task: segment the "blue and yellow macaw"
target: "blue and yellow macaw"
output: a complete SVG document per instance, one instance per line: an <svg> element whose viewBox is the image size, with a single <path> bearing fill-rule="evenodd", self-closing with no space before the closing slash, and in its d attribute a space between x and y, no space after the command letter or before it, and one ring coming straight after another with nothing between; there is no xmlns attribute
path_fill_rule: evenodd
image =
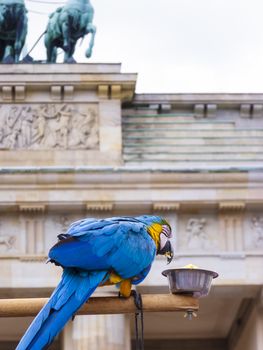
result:
<svg viewBox="0 0 263 350"><path fill-rule="evenodd" d="M132 284L137 284L144 280L149 272L156 254L166 255L168 263L173 259L173 250L169 240L172 234L170 225L162 217L145 215L136 217L116 217L98 220L89 218L78 221L72 224L66 234L58 235L59 241L49 250L49 261L63 267L62 279L47 303L38 314L17 346L16 350L40 350L46 348L67 322L88 299L98 286L120 284L120 294L124 297L130 297Z"/></svg>

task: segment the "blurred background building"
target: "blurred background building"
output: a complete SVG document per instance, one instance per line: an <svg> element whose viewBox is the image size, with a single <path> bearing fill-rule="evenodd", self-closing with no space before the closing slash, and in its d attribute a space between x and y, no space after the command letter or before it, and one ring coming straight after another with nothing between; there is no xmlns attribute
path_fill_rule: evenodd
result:
<svg viewBox="0 0 263 350"><path fill-rule="evenodd" d="M263 342L263 94L135 94L136 74L122 74L120 64L33 65L4 65L0 67L0 298L48 297L60 278L61 269L45 262L49 247L56 242L57 234L64 232L72 221L84 217L103 217L121 215L158 214L168 219L174 232L175 259L172 267L180 267L190 263L220 273L209 296L201 301L198 317L190 322L180 313L145 314L145 350L263 350ZM58 350L128 350L132 348L134 334L133 323L126 315L109 316L79 316L67 326L52 348ZM30 322L31 318L0 319L0 350L12 350ZM166 268L163 258L157 258L149 276L138 289L144 293L168 293L167 281L160 273ZM114 293L113 289L104 288L100 293Z"/></svg>

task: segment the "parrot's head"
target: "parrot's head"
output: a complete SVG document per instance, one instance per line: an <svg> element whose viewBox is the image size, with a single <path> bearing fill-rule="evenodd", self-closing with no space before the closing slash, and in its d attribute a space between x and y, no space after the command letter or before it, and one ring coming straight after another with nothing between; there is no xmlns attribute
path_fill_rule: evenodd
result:
<svg viewBox="0 0 263 350"><path fill-rule="evenodd" d="M164 219L158 216L157 216L143 215L145 216L140 216L135 219L137 219L147 225L147 230L150 235L154 241L156 245L157 249L157 255L163 255L167 257L167 263L169 264L172 260L174 255L172 245L170 241L172 237L172 231L171 227L168 222Z"/></svg>

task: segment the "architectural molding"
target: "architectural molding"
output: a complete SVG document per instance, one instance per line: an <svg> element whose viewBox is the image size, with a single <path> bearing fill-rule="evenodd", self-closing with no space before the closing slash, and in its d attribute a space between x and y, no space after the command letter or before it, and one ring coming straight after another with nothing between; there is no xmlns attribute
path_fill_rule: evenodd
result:
<svg viewBox="0 0 263 350"><path fill-rule="evenodd" d="M51 95L51 100L56 101L61 101L62 99L62 86L59 86L55 85L50 87Z"/></svg>
<svg viewBox="0 0 263 350"><path fill-rule="evenodd" d="M89 212L111 212L113 210L114 206L113 202L90 202L86 203L86 210Z"/></svg>
<svg viewBox="0 0 263 350"><path fill-rule="evenodd" d="M13 98L13 87L11 86L2 86L2 98L4 102L11 102Z"/></svg>
<svg viewBox="0 0 263 350"><path fill-rule="evenodd" d="M44 213L46 209L46 205L38 204L19 204L19 211L23 213Z"/></svg>
<svg viewBox="0 0 263 350"><path fill-rule="evenodd" d="M18 85L16 86L15 87L15 99L17 102L21 102L25 100L26 96L26 89L24 85Z"/></svg>
<svg viewBox="0 0 263 350"><path fill-rule="evenodd" d="M194 116L199 119L202 118L204 118L205 114L205 105L203 104L195 104L194 107Z"/></svg>
<svg viewBox="0 0 263 350"><path fill-rule="evenodd" d="M74 93L75 89L73 85L67 85L63 86L63 99L67 101L68 100L72 101L74 98Z"/></svg>
<svg viewBox="0 0 263 350"><path fill-rule="evenodd" d="M31 262L38 262L42 263L46 261L47 260L47 256L43 254L41 255L25 255L19 256L19 260L22 262L30 263Z"/></svg>
<svg viewBox="0 0 263 350"><path fill-rule="evenodd" d="M235 213L239 213L243 212L246 208L246 203L242 201L227 201L223 202L220 202L218 208L219 208L219 212L224 213L229 213L227 212Z"/></svg>
<svg viewBox="0 0 263 350"><path fill-rule="evenodd" d="M241 118L251 118L251 105L249 104L241 104L240 109L240 114Z"/></svg>
<svg viewBox="0 0 263 350"><path fill-rule="evenodd" d="M217 109L217 105L215 104L207 104L206 107L206 117L209 118L214 118L216 117Z"/></svg>
<svg viewBox="0 0 263 350"><path fill-rule="evenodd" d="M99 98L104 99L108 99L109 97L109 93L110 89L109 85L99 85L98 88L98 94Z"/></svg>
<svg viewBox="0 0 263 350"><path fill-rule="evenodd" d="M146 93L142 94L136 94L133 102L134 104L151 103L170 103L177 106L184 105L209 104L216 104L220 106L220 108L229 106L233 109L233 106L240 108L242 105L263 104L263 94L259 93L258 94L252 93L245 94L239 93L235 94L217 93L183 93L157 94Z"/></svg>
<svg viewBox="0 0 263 350"><path fill-rule="evenodd" d="M166 201L168 202L157 202L152 204L152 208L153 212L175 212L179 211L180 207L180 203L176 202L170 202Z"/></svg>
<svg viewBox="0 0 263 350"><path fill-rule="evenodd" d="M111 95L111 99L117 99L121 100L122 96L121 93L122 95L122 89L121 85L111 85L110 89Z"/></svg>
<svg viewBox="0 0 263 350"><path fill-rule="evenodd" d="M252 104L241 104L240 111L240 116L243 118L251 118L249 119L256 118L262 118L263 116L263 104L261 103L256 103Z"/></svg>
<svg viewBox="0 0 263 350"><path fill-rule="evenodd" d="M87 101L87 94L82 94L83 90L95 93L98 91L99 98L108 98L109 94L105 91L104 87L112 86L111 90L112 98L119 98L123 101L131 101L134 95L137 78L137 74L121 73L121 64L92 64L78 65L65 64L61 65L53 64L48 65L38 64L30 65L32 64L17 64L14 69L14 65L3 65L0 68L0 89L2 86L2 100L6 102L14 100L14 86L24 85L26 90L30 90L31 94L27 94L27 101L31 102L38 98L43 100L39 102L50 102L50 98L54 101L59 101L67 99L72 93L72 86L74 89L74 98L78 93L78 100ZM69 91L65 86L71 86ZM40 90L42 90L42 94L38 95Z"/></svg>

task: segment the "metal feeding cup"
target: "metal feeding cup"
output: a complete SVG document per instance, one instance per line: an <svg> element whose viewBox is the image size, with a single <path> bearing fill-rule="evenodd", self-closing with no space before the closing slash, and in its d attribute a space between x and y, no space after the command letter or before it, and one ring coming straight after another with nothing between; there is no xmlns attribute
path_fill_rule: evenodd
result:
<svg viewBox="0 0 263 350"><path fill-rule="evenodd" d="M207 296L210 290L211 284L213 279L218 277L218 273L211 271L197 268L193 265L189 265L183 268L170 269L163 271L162 274L168 278L169 286L171 293L176 294L188 294L193 296L197 298Z"/></svg>

